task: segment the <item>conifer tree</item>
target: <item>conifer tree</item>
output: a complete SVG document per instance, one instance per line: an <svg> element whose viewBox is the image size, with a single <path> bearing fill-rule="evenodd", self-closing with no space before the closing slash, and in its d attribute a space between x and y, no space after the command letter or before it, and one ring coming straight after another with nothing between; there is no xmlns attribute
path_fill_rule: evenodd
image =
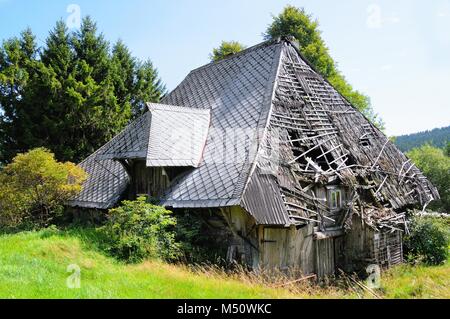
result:
<svg viewBox="0 0 450 319"><path fill-rule="evenodd" d="M88 17L83 20L80 31L70 33L63 21L57 22L55 28L50 31L43 48L38 48L33 33L28 29L23 32L20 37L7 40L0 46L0 162L7 163L18 153L37 147L45 147L53 152L58 160L78 162L85 158L123 129L138 111L142 111L147 101L159 101L165 90L156 70L150 61L142 63L133 58L129 50L123 42L119 41L110 50L110 44L103 35L98 33L96 23Z"/></svg>

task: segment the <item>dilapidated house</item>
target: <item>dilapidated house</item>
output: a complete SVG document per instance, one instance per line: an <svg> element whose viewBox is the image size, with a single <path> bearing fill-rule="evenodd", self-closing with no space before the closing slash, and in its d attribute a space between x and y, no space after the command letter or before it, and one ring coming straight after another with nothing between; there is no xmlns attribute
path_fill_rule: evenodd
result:
<svg viewBox="0 0 450 319"><path fill-rule="evenodd" d="M107 210L124 198L133 198L144 193L170 209L190 209L193 214L205 212L220 218L233 234L229 241L227 258L238 260L255 268L298 268L305 274L315 273L321 276L332 274L337 268L350 269L360 263L375 263L385 267L402 262L402 234L405 230L405 208L426 204L439 197L435 188L403 153L311 67L301 55L294 42L287 39L279 39L265 42L223 59L194 70L158 104L148 104L148 111L129 125L119 134L80 164L90 174L81 194L70 203L75 207Z"/></svg>

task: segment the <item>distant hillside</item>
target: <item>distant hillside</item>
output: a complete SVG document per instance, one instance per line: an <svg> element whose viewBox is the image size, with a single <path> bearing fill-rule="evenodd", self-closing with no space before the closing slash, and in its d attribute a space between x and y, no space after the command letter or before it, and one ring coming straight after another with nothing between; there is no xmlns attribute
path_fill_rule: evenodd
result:
<svg viewBox="0 0 450 319"><path fill-rule="evenodd" d="M445 146L450 139L450 126L442 128L436 128L432 130L428 130L424 132L415 133L396 137L395 144L404 152L408 151L413 148L418 147L424 144L429 143L434 146L441 148Z"/></svg>

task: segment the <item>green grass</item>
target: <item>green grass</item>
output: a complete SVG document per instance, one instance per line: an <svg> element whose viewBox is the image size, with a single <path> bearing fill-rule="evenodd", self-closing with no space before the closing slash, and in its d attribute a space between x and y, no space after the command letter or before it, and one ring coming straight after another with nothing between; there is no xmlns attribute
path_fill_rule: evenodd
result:
<svg viewBox="0 0 450 319"><path fill-rule="evenodd" d="M420 265L414 266L405 264L391 269L384 274L382 278L382 289L386 298L400 298L404 299L415 298L423 298L430 299L439 298L450 299L450 257L445 264L440 266L428 266Z"/></svg>
<svg viewBox="0 0 450 319"><path fill-rule="evenodd" d="M7 298L271 298L292 297L287 290L271 289L256 285L248 285L235 281L222 278L213 278L192 273L186 268L155 261L147 262L137 265L125 265L101 254L85 239L90 236L81 236L70 233L52 235L42 232L26 232L13 235L4 235L0 237L0 298ZM66 284L66 280L69 275L66 268L71 264L77 264L81 269L81 284L79 289L69 289Z"/></svg>
<svg viewBox="0 0 450 319"><path fill-rule="evenodd" d="M352 298L358 296L350 291L334 288L307 287L303 290L297 288L296 293L282 288L274 289L213 273L203 274L195 273L183 266L171 265L157 261L149 261L136 265L126 265L104 255L99 248L99 242L94 230L83 230L26 232L0 236L0 298ZM449 286L450 263L436 267L424 267L400 266L384 274L382 278L383 288L382 295L389 298L432 298L437 297L450 298ZM66 281L70 273L66 270L69 264L77 264L81 270L81 288L71 289L67 287Z"/></svg>

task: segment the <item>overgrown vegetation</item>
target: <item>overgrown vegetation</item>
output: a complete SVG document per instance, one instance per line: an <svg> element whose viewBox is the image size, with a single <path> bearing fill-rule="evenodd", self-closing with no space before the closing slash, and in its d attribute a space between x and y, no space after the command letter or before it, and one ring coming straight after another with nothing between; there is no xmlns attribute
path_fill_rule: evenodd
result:
<svg viewBox="0 0 450 319"><path fill-rule="evenodd" d="M58 160L79 162L112 138L135 116L141 113L145 106L144 102L157 102L166 91L151 61L140 61L133 57L123 42L119 41L112 46L97 29L96 23L87 16L83 21L78 32L70 32L63 21L59 21L49 34L43 46L39 48L35 36L30 29L25 30L21 35L4 41L0 48L0 162L9 162L16 154L37 147L46 147L54 152Z"/></svg>
<svg viewBox="0 0 450 319"><path fill-rule="evenodd" d="M108 215L108 219L105 225L98 230L107 238L107 251L113 256L121 260L129 262L139 262L145 259L154 258L159 258L165 260L173 260L179 257L179 245L175 241L175 235L173 228L176 224L176 219L171 216L171 212L160 206L156 206L146 202L146 197L140 197L134 201L123 201L120 206L109 210Z"/></svg>
<svg viewBox="0 0 450 319"><path fill-rule="evenodd" d="M416 148L407 153L408 157L411 158L414 163L424 174L438 189L441 199L432 202L429 206L430 209L440 211L446 213L450 212L450 157L441 149L440 149L427 144L419 148Z"/></svg>
<svg viewBox="0 0 450 319"><path fill-rule="evenodd" d="M374 298L374 296L359 290L354 286L343 285L326 287L317 286L311 281L291 283L282 276L272 277L271 281L266 281L267 277L242 272L226 273L217 268L203 267L191 269L181 265L173 265L157 261L148 261L138 264L125 264L102 254L103 236L93 229L82 228L63 230L52 229L36 232L24 232L12 235L0 235L0 298L182 298L317 298ZM449 263L441 266L416 266L404 265L390 270L382 274L381 282L382 288L375 291L379 296L390 298L450 298ZM74 274L68 271L68 265L77 265L80 269L80 289L70 289L67 285L68 277Z"/></svg>
<svg viewBox="0 0 450 319"><path fill-rule="evenodd" d="M225 258L228 246L229 239L231 235L230 233L224 233L226 228L218 228L210 224L202 217L201 213L197 213L190 211L185 211L176 213L177 224L175 229L176 239L180 244L180 249L181 253L180 258L181 261L188 264L213 263L217 265L225 265Z"/></svg>
<svg viewBox="0 0 450 319"><path fill-rule="evenodd" d="M437 265L445 263L448 259L449 235L449 225L444 224L441 220L428 217L421 217L417 216L412 219L409 224L409 228L410 234L404 237L404 247L407 260L414 263L421 262L431 265Z"/></svg>
<svg viewBox="0 0 450 319"><path fill-rule="evenodd" d="M64 203L79 192L86 177L86 173L79 167L70 162L62 163L56 161L53 154L44 148L37 148L26 153L17 155L10 164L0 171L0 227L9 229L20 228L39 228L49 225L53 218L62 213Z"/></svg>

